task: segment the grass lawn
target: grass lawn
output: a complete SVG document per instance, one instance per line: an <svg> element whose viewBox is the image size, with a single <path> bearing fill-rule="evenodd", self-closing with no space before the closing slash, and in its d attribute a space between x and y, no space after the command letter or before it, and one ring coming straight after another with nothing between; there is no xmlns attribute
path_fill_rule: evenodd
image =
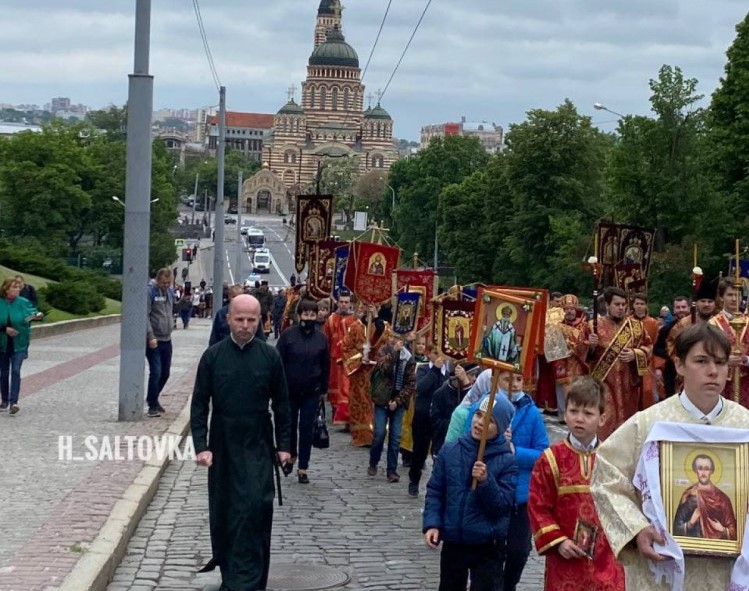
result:
<svg viewBox="0 0 749 591"><path fill-rule="evenodd" d="M44 323L50 323L67 320L121 313L121 302L107 298L105 308L99 312L86 315L76 315L52 307L49 312L45 317ZM56 283L56 282L37 276L25 273L21 273L24 277L25 281L37 289L45 286L49 283ZM0 265L0 283L6 278L20 273L17 271Z"/></svg>

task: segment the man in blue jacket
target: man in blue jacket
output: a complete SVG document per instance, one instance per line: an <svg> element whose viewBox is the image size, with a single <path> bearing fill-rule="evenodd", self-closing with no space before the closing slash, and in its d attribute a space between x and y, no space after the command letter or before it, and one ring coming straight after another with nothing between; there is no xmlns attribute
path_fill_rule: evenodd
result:
<svg viewBox="0 0 749 591"><path fill-rule="evenodd" d="M511 444L504 437L514 414L514 407L504 396L495 398L495 405L491 412L483 461L477 461L478 448L484 427L484 416L488 411L488 398L473 416L470 432L454 442L445 444L435 459L432 475L427 486L423 523L426 544L435 549L443 542L440 565L440 591L465 591L469 573L472 591L494 591L503 587L503 569L510 514L513 508L517 481L517 465ZM476 489L471 490L474 477L478 482Z"/></svg>

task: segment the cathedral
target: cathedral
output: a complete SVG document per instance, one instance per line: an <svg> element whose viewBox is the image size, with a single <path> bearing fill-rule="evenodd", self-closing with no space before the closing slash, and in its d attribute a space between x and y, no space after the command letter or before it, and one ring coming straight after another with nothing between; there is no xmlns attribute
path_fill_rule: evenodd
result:
<svg viewBox="0 0 749 591"><path fill-rule="evenodd" d="M318 10L313 49L308 61L306 80L302 82L300 103L295 102L294 87L290 89L288 101L274 116L273 128L263 141L262 170L243 183L242 200L245 212L254 213L266 209L272 213L287 213L295 207L295 196L312 190L320 166L324 166L326 160L346 157L358 159L360 174L376 169L389 169L397 154L392 137L393 119L379 103L364 110L364 86L361 82L361 71L357 52L346 42L342 25L342 6L339 0L321 0Z"/></svg>

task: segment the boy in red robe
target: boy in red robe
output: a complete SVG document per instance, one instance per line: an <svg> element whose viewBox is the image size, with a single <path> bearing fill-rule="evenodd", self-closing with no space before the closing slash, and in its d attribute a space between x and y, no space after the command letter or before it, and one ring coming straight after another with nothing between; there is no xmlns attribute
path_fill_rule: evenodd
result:
<svg viewBox="0 0 749 591"><path fill-rule="evenodd" d="M570 432L566 439L552 445L538 459L531 476L528 510L533 537L538 553L546 558L544 584L545 591L625 591L624 570L616 559L600 524L589 488L598 444L597 434L604 421L605 392L601 383L586 375L574 381L568 393L565 419Z"/></svg>

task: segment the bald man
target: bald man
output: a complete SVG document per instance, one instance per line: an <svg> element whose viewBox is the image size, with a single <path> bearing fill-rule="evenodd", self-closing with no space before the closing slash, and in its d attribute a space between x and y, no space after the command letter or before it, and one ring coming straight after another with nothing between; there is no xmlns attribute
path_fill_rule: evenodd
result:
<svg viewBox="0 0 749 591"><path fill-rule="evenodd" d="M209 468L208 478L210 530L213 556L203 571L212 570L218 565L222 575L222 589L238 590L265 589L269 570L274 491L273 474L274 453L282 465L290 460L290 421L289 400L282 361L276 349L255 337L261 310L260 302L252 295L237 295L231 302L227 313L230 335L205 351L199 363L191 407L191 429L198 464ZM210 446L208 442L208 416L211 403ZM273 420L269 412L269 404L273 410Z"/></svg>

